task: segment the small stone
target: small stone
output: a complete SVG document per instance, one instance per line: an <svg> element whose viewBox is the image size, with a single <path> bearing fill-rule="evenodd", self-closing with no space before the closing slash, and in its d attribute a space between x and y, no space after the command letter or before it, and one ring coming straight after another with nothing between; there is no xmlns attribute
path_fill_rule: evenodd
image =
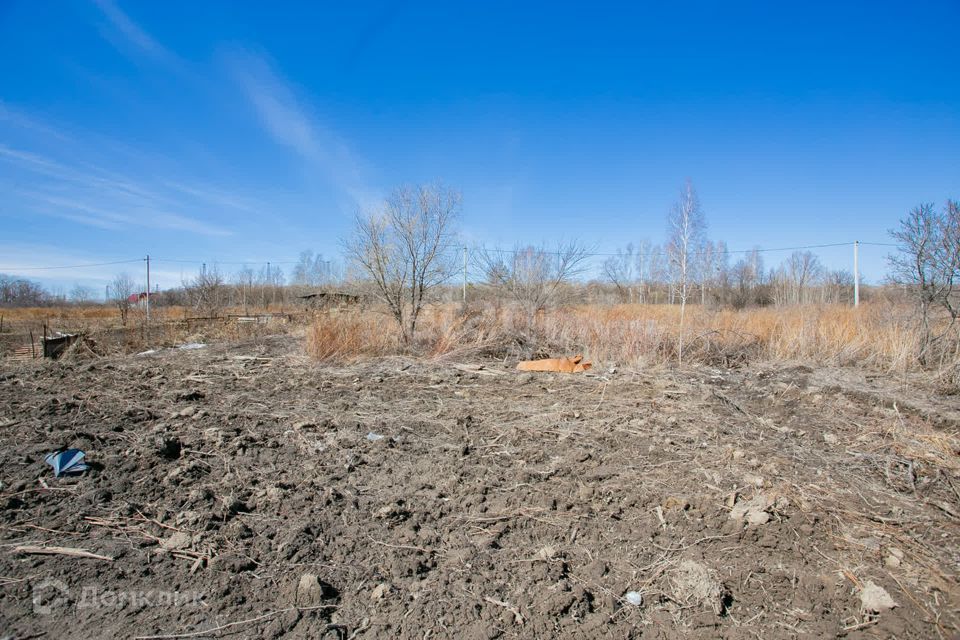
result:
<svg viewBox="0 0 960 640"><path fill-rule="evenodd" d="M898 606L893 600L887 591L872 581L867 581L860 592L861 610L866 613L871 613L878 614L884 611L892 609Z"/></svg>
<svg viewBox="0 0 960 640"><path fill-rule="evenodd" d="M177 531L160 543L160 547L168 551L187 549L192 545L192 537L190 533L181 531Z"/></svg>
<svg viewBox="0 0 960 640"><path fill-rule="evenodd" d="M179 417L190 417L194 415L197 410L195 406L189 406L179 411L176 415Z"/></svg>
<svg viewBox="0 0 960 640"><path fill-rule="evenodd" d="M662 507L666 510L674 509L685 510L690 509L690 502L686 498L677 496L669 496L663 501Z"/></svg>
<svg viewBox="0 0 960 640"><path fill-rule="evenodd" d="M320 604L323 598L324 590L317 576L313 574L303 574L300 579L297 586L295 600L296 604L300 606L314 606Z"/></svg>
<svg viewBox="0 0 960 640"><path fill-rule="evenodd" d="M627 603L634 606L638 607L642 605L643 601L643 597L641 593L637 591L628 591L624 596Z"/></svg>
<svg viewBox="0 0 960 640"><path fill-rule="evenodd" d="M536 555L537 559L542 560L550 560L556 557L558 554L557 550L551 546L545 546L538 551Z"/></svg>
<svg viewBox="0 0 960 640"><path fill-rule="evenodd" d="M381 600L387 596L392 590L392 586L388 583L380 583L375 587L371 593L371 600L376 601Z"/></svg>
<svg viewBox="0 0 960 640"><path fill-rule="evenodd" d="M903 558L903 551L898 548L892 547L887 549L887 555L884 562L887 567L894 568L901 566Z"/></svg>
<svg viewBox="0 0 960 640"><path fill-rule="evenodd" d="M823 434L823 439L826 444L832 445L837 444L838 440L836 435L828 432Z"/></svg>
<svg viewBox="0 0 960 640"><path fill-rule="evenodd" d="M732 508L729 516L731 520L745 521L750 525L755 526L765 524L770 521L770 515L767 511L774 505L775 500L769 496L763 494L759 494L748 500L742 500L736 503Z"/></svg>
<svg viewBox="0 0 960 640"><path fill-rule="evenodd" d="M764 485L764 479L761 475L747 473L742 477L745 483L759 488Z"/></svg>

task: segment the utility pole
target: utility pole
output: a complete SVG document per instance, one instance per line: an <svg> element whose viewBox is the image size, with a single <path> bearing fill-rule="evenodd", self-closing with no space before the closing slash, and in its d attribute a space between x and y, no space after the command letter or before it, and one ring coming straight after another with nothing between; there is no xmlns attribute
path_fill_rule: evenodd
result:
<svg viewBox="0 0 960 640"><path fill-rule="evenodd" d="M267 262L267 278L270 285L271 291L271 304L275 302L275 296L276 292L275 290L272 271L270 262ZM269 307L267 309L269 312Z"/></svg>
<svg viewBox="0 0 960 640"><path fill-rule="evenodd" d="M149 253L146 257L146 318L148 325L150 321L150 296L151 292L150 273L150 258Z"/></svg>
<svg viewBox="0 0 960 640"><path fill-rule="evenodd" d="M854 306L859 307L859 299L860 277L858 266L858 255L859 241L855 239L854 244L853 259L854 267L853 265L854 273Z"/></svg>
<svg viewBox="0 0 960 640"><path fill-rule="evenodd" d="M462 290L463 298L463 304L466 305L467 299L467 280L468 258L468 250L465 245L463 248L463 292Z"/></svg>

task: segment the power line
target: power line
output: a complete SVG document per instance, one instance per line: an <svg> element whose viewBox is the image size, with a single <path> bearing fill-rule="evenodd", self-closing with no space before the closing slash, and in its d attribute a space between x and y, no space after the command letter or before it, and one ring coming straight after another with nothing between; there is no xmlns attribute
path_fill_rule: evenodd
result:
<svg viewBox="0 0 960 640"><path fill-rule="evenodd" d="M176 263L189 264L202 264L231 265L252 265L267 264L280 265L299 264L299 261L284 261L262 260L232 261L202 260L168 259L164 258L150 258L154 262Z"/></svg>
<svg viewBox="0 0 960 640"><path fill-rule="evenodd" d="M18 267L10 268L0 267L0 270L19 271L55 270L60 269L71 269L91 267L105 266L143 262L143 258L138 259L97 263L92 263L72 265L33 267Z"/></svg>
<svg viewBox="0 0 960 640"><path fill-rule="evenodd" d="M853 246L854 242L845 242L783 247L766 248L758 247L750 249L703 251L689 252L691 256L708 254L721 255L764 253ZM210 264L252 266L265 264L276 265L300 265L300 261L251 260L239 261L198 260L150 257L151 263L170 263L200 265ZM139 263L144 261L144 257L136 259L67 265L21 267L0 267L0 271L40 271L85 268ZM526 253L531 250L519 249L482 248L478 250L496 253L517 255ZM594 252L585 252L583 257L621 257L624 253ZM861 241L859 245L894 247L899 246L891 243ZM560 255L562 252L550 251L541 251L533 246L531 251L549 255Z"/></svg>
<svg viewBox="0 0 960 640"><path fill-rule="evenodd" d="M689 256L711 254L717 255L742 254L788 251L848 246L853 246L854 242L847 242L799 246L771 248L759 248L735 250L722 250L689 252ZM481 251L489 251L503 254L504 253L517 255L527 253L531 250L519 249L497 249L481 249ZM589 252L582 254L586 257L621 257L623 253ZM561 252L551 251L540 251L534 246L532 252L551 255L561 255ZM880 245L884 243L870 243L862 242L860 244L873 244ZM886 246L897 246L895 245L882 245Z"/></svg>

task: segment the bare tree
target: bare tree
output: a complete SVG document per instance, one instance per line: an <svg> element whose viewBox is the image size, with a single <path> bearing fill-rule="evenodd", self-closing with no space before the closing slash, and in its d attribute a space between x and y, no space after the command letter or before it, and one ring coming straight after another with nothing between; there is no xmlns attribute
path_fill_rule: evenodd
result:
<svg viewBox="0 0 960 640"><path fill-rule="evenodd" d="M544 246L519 246L512 251L481 249L474 252L476 262L490 285L518 303L525 313L529 325L533 324L537 314L559 302L562 287L582 271L585 261L589 256L587 248L576 242L560 243L553 251Z"/></svg>
<svg viewBox="0 0 960 640"><path fill-rule="evenodd" d="M827 303L851 303L853 299L854 283L854 277L852 272L840 269L824 271L822 278L821 291L821 301Z"/></svg>
<svg viewBox="0 0 960 640"><path fill-rule="evenodd" d="M50 302L51 297L38 283L4 274L0 274L0 306L20 307L25 306L41 306Z"/></svg>
<svg viewBox="0 0 960 640"><path fill-rule="evenodd" d="M296 285L317 286L326 285L335 279L336 266L331 260L327 259L321 254L314 254L312 250L306 250L300 253L299 260L293 271L292 284Z"/></svg>
<svg viewBox="0 0 960 640"><path fill-rule="evenodd" d="M654 255L658 248L653 246L648 239L642 239L636 248L636 268L638 291L638 302L642 303L646 302L649 283L655 276L654 261Z"/></svg>
<svg viewBox="0 0 960 640"><path fill-rule="evenodd" d="M728 256L726 245L721 241L715 243L706 239L702 245L696 260L697 267L696 269L699 279L701 298L701 305L706 304L707 288L716 286L721 278L721 272L725 269Z"/></svg>
<svg viewBox="0 0 960 640"><path fill-rule="evenodd" d="M397 188L377 210L357 215L353 235L345 242L345 253L373 282L376 294L387 306L401 330L404 342L409 345L414 339L419 315L432 290L450 278L454 270L455 224L461 210L461 193L437 184Z"/></svg>
<svg viewBox="0 0 960 640"><path fill-rule="evenodd" d="M705 220L698 197L691 181L688 179L681 191L680 198L674 205L668 216L668 235L667 252L673 272L675 290L679 297L681 306L678 345L678 363L682 365L685 311L694 265L693 259L703 248L706 226Z"/></svg>
<svg viewBox="0 0 960 640"><path fill-rule="evenodd" d="M784 269L789 288L788 297L788 302L795 304L801 304L808 301L808 290L810 285L819 278L823 271L818 258L811 251L794 251L787 260Z"/></svg>
<svg viewBox="0 0 960 640"><path fill-rule="evenodd" d="M227 292L224 278L216 265L209 269L205 266L198 275L188 282L184 282L184 287L190 298L191 305L197 310L203 312L209 316L216 316L225 305Z"/></svg>
<svg viewBox="0 0 960 640"><path fill-rule="evenodd" d="M644 290L653 289L653 303L656 304L660 302L659 297L660 290L664 288L669 279L669 270L668 261L663 248L658 245L650 246L646 259L645 257L646 267L642 279L644 282Z"/></svg>
<svg viewBox="0 0 960 640"><path fill-rule="evenodd" d="M638 265L639 261L634 249L634 245L630 243L623 249L618 249L615 256L608 257L604 262L602 268L604 277L615 287L622 302L633 302L633 290L636 280L635 269Z"/></svg>
<svg viewBox="0 0 960 640"><path fill-rule="evenodd" d="M960 312L955 293L956 280L960 271L960 202L948 201L941 212L936 211L932 204L923 204L913 209L890 234L897 241L899 253L888 257L891 269L891 279L895 282L906 286L913 291L919 307L923 336L918 358L922 364L927 364L930 349L952 329ZM936 333L933 326L933 314L938 309L944 312L949 320L947 328L942 333Z"/></svg>
<svg viewBox="0 0 960 640"><path fill-rule="evenodd" d="M242 306L245 314L249 314L249 305L253 297L252 293L255 275L254 271L249 265L244 265L233 276L234 291Z"/></svg>
<svg viewBox="0 0 960 640"><path fill-rule="evenodd" d="M126 325L130 309L134 302L130 299L136 297L136 285L131 277L126 273L121 273L114 278L110 285L110 297L120 312L122 325Z"/></svg>
<svg viewBox="0 0 960 640"><path fill-rule="evenodd" d="M95 292L91 287L75 283L69 294L70 301L76 304L89 304L93 302L96 296Z"/></svg>

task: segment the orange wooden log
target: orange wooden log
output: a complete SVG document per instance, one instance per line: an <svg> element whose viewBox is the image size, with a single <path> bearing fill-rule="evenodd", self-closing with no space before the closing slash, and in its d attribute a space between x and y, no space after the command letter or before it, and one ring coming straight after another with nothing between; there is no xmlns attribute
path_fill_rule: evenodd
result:
<svg viewBox="0 0 960 640"><path fill-rule="evenodd" d="M577 355L571 358L558 358L527 361L521 361L516 365L518 370L528 371L557 372L572 373L588 371L593 365L589 362L582 362L583 355Z"/></svg>

